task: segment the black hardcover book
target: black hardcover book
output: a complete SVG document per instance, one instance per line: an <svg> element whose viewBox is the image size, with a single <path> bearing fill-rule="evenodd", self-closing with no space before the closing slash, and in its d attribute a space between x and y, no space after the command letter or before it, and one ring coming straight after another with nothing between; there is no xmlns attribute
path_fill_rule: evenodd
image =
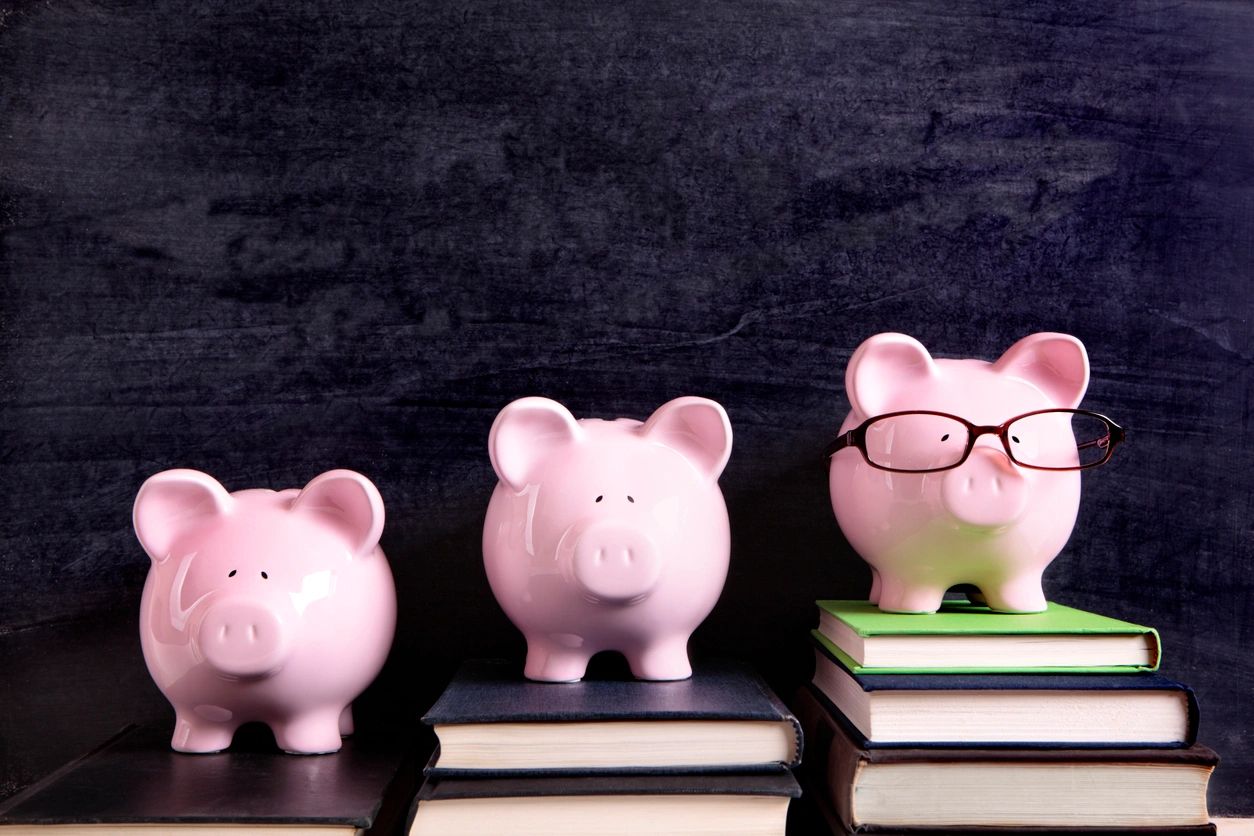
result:
<svg viewBox="0 0 1254 836"><path fill-rule="evenodd" d="M1178 748L1190 746L1196 741L1199 711L1194 691L1158 673L1111 674L859 674L851 672L837 657L816 641L814 686L839 709L856 737L869 748L912 746L1050 748Z"/></svg>
<svg viewBox="0 0 1254 836"><path fill-rule="evenodd" d="M682 834L783 834L789 801L800 795L800 788L790 772L748 774L646 775L453 779L430 777L420 791L411 812L409 836L450 836L491 833L495 836L540 836L552 833L594 833L604 836L648 833L656 836Z"/></svg>
<svg viewBox="0 0 1254 836"><path fill-rule="evenodd" d="M440 746L426 773L446 778L532 774L648 773L782 771L801 762L802 740L798 721L752 670L740 663L724 662L697 664L690 679L673 682L650 682L635 680L586 680L575 683L536 683L524 679L518 663L480 660L465 663L423 721L435 727Z"/></svg>
<svg viewBox="0 0 1254 836"><path fill-rule="evenodd" d="M280 827L285 835L383 833L399 824L417 785L413 762L395 741L349 737L339 753L307 756L279 753L267 739L250 742L247 735L227 752L212 754L182 754L170 750L168 729L130 726L95 750L69 764L8 801L0 810L0 833L36 832L55 825L59 834L105 832L154 834L203 833L205 825L240 833L267 832Z"/></svg>
<svg viewBox="0 0 1254 836"><path fill-rule="evenodd" d="M802 775L810 802L818 805L836 833L879 834L951 834L955 832L1069 834L1073 833L1142 834L1213 833L1206 806L1206 787L1218 757L1201 744L1183 749L1146 748L1136 749L878 748L868 748L851 735L834 708L816 690L805 688L792 700L810 745Z"/></svg>

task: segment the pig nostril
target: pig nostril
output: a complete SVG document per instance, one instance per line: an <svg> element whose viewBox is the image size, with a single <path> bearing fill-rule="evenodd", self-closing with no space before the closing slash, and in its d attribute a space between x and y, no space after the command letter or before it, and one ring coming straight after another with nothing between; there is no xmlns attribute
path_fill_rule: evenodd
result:
<svg viewBox="0 0 1254 836"><path fill-rule="evenodd" d="M220 627L219 632L219 639L224 640L228 633L228 626L224 624Z"/></svg>
<svg viewBox="0 0 1254 836"><path fill-rule="evenodd" d="M603 562L604 558L604 549L597 549L594 558L596 563L599 564Z"/></svg>
<svg viewBox="0 0 1254 836"><path fill-rule="evenodd" d="M970 492L972 488L974 483L974 479L972 477L968 477L965 482L964 491L968 493Z"/></svg>
<svg viewBox="0 0 1254 836"><path fill-rule="evenodd" d="M248 639L250 643L255 642L257 638L257 630L256 625L249 625L248 632Z"/></svg>
<svg viewBox="0 0 1254 836"><path fill-rule="evenodd" d="M629 547L626 551L626 562L630 564L634 561L634 556L632 551Z"/></svg>
<svg viewBox="0 0 1254 836"><path fill-rule="evenodd" d="M1002 488L1002 483L1000 477L994 477L993 482L993 488L995 493L1000 493Z"/></svg>

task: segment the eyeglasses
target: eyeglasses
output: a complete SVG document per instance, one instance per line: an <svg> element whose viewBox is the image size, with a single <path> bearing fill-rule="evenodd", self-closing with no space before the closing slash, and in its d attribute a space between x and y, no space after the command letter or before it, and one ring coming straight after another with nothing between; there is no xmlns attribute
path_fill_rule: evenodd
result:
<svg viewBox="0 0 1254 836"><path fill-rule="evenodd" d="M1052 471L1080 470L1099 466L1109 461L1116 446L1125 440L1126 431L1104 415L1079 409L1049 409L1031 412L1011 418L997 426L978 426L958 416L932 411L902 411L871 417L857 427L842 434L824 451L827 459L845 447L856 447L870 466L886 471L908 473L932 473L954 468L966 461L980 435L997 435L1009 460L1023 467Z"/></svg>

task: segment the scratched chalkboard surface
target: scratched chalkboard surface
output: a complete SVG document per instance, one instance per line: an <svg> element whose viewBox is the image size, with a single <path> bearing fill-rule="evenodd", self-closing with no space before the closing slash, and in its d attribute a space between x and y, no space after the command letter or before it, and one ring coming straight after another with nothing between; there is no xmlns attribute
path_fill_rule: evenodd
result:
<svg viewBox="0 0 1254 836"><path fill-rule="evenodd" d="M842 369L859 341L884 329L914 334L937 355L994 358L1021 336L1044 329L1075 333L1089 348L1093 379L1084 404L1126 425L1130 439L1111 465L1088 474L1074 538L1045 576L1050 598L1160 628L1167 673L1196 687L1202 706L1201 739L1224 757L1211 787L1215 811L1254 814L1254 586L1251 397L1254 224L1254 9L1237 2L623 2L297 2L15 0L0 5L0 718L0 795L10 794L139 714L169 716L143 668L133 630L146 561L130 530L130 505L144 477L173 466L202 468L231 488L298 486L333 466L361 470L378 484L389 508L384 540L403 600L397 648L369 704L412 725L463 656L521 656L522 642L488 593L478 546L492 476L485 441L496 411L518 395L547 394L582 416L644 416L673 396L699 393L727 405L736 441L723 481L733 524L733 564L721 604L693 639L696 653L732 653L753 662L782 693L808 678L813 599L865 595L870 577L833 522L821 454L846 410Z"/></svg>

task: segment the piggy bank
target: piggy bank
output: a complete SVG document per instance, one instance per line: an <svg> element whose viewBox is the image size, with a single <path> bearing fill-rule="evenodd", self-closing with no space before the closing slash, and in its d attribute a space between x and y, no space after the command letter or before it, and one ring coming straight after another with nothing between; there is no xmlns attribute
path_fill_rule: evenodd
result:
<svg viewBox="0 0 1254 836"><path fill-rule="evenodd" d="M889 333L872 336L855 351L846 370L846 389L852 407L830 452L830 494L835 515L850 544L873 568L871 600L886 612L936 612L947 589L956 584L975 584L991 609L1007 612L1039 612L1046 608L1041 575L1067 541L1075 521L1080 497L1080 469L1105 462L1123 431L1103 416L1076 409L1088 385L1089 365L1084 346L1072 336L1050 333L1032 334L1013 345L994 364L974 359L934 360L922 344L907 335Z"/></svg>
<svg viewBox="0 0 1254 836"><path fill-rule="evenodd" d="M721 405L698 397L681 397L660 407L647 421L575 419L567 409L550 399L531 397L512 402L497 416L489 437L490 460L499 479L486 514L483 543L485 569L496 600L527 640L526 677L536 681L567 682L582 679L591 656L605 649L622 652L636 678L674 681L691 676L687 647L690 635L712 610L722 590L729 566L730 538L727 510L717 481L730 455L732 429Z"/></svg>
<svg viewBox="0 0 1254 836"><path fill-rule="evenodd" d="M152 562L142 595L140 631L144 656L152 678L177 712L172 747L181 752L214 752L228 747L238 726L254 720L268 724L280 748L293 753L324 753L339 750L342 736L352 732L351 703L379 673L391 645L396 621L395 589L389 566L379 544L385 512L378 490L364 476L342 469L321 474L302 489L228 491L204 472L179 469L155 474L142 485L134 504L134 528Z"/></svg>

